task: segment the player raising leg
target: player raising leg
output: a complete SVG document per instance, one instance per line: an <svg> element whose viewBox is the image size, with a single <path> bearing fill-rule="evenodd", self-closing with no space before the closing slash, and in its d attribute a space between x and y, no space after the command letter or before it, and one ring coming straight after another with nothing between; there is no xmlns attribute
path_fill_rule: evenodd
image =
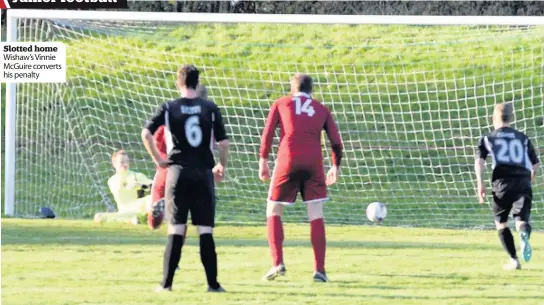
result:
<svg viewBox="0 0 544 305"><path fill-rule="evenodd" d="M530 219L532 200L532 189L531 184L539 164L539 159L528 137L523 133L511 127L510 124L514 117L513 107L512 103L502 103L495 106L493 117L494 131L480 139L477 149L475 167L477 179L478 195L480 203L484 204L486 192L483 177L486 156L491 155L493 163L492 168L492 208L499 237L503 247L510 257L510 262L503 267L507 270L521 269L521 265L517 256L514 239L506 221L511 211L516 223L516 228L520 234L522 255L525 261L530 261L532 251L529 241L531 230Z"/></svg>
<svg viewBox="0 0 544 305"><path fill-rule="evenodd" d="M328 282L325 267L326 243L323 206L328 199L327 194L327 185L331 185L336 182L342 155L342 142L335 122L329 110L311 96L313 85L312 79L308 75L296 74L291 81L291 95L280 98L272 104L263 133L260 150L259 173L260 179L264 181L270 178L268 159L275 130L281 120L280 144L268 196L267 209L267 220L268 240L272 258L272 268L262 279L272 280L286 272L283 257L283 246L284 234L281 218L284 205L294 204L299 191L306 206L311 228L311 240L314 253L314 282ZM333 160L331 168L325 178L321 145L321 133L324 128L331 142Z"/></svg>

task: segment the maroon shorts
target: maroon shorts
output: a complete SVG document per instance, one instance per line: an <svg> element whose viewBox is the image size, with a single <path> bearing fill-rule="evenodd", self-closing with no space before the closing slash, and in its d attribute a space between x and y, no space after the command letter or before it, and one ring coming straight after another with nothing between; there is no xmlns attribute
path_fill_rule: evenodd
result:
<svg viewBox="0 0 544 305"><path fill-rule="evenodd" d="M152 187L151 194L152 203L155 203L164 198L165 190L165 185L167 172L167 168L159 168L161 169L157 169L154 179Z"/></svg>
<svg viewBox="0 0 544 305"><path fill-rule="evenodd" d="M268 196L268 200L274 202L281 204L292 204L296 201L297 195L300 192L303 202L307 203L327 200L327 187L325 181L325 176L322 164L315 164L313 165L306 164L302 165L276 166L273 173Z"/></svg>

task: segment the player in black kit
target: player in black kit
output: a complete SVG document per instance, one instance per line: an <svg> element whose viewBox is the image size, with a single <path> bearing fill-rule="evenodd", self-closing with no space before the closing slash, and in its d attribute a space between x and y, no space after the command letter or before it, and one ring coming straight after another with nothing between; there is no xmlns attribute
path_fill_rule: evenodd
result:
<svg viewBox="0 0 544 305"><path fill-rule="evenodd" d="M513 270L522 268L516 253L513 235L507 225L508 218L511 211L515 220L516 228L520 235L521 251L525 261L530 261L532 251L529 241L531 230L530 219L532 199L532 189L531 184L534 179L539 160L534 148L529 139L525 134L509 126L514 116L513 105L509 103L502 103L495 106L493 118L494 131L480 139L476 152L475 168L477 179L479 200L483 205L486 193L483 176L485 161L489 154L492 158L492 191L493 199L492 208L499 237L504 248L511 258L509 263L503 267L507 270Z"/></svg>
<svg viewBox="0 0 544 305"><path fill-rule="evenodd" d="M168 169L165 190L166 212L168 238L164 254L163 279L157 291L171 290L175 270L180 260L188 214L190 211L193 225L197 226L200 237L200 255L206 274L209 292L225 292L217 280L217 259L214 240L212 234L215 216L215 189L214 182L223 180L228 154L228 141L220 110L212 101L201 99L196 89L199 84L199 71L192 65L184 65L177 71L177 85L182 97L163 104L146 124L142 132L142 139L147 150L157 165ZM161 125L165 126L168 159L162 158L153 140L153 134ZM218 141L219 163L214 164L213 149L215 141Z"/></svg>

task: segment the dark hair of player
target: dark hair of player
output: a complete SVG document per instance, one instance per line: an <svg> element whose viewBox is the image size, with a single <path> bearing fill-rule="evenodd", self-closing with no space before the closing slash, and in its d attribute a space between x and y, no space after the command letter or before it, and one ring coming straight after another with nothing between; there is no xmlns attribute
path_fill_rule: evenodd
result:
<svg viewBox="0 0 544 305"><path fill-rule="evenodd" d="M182 87L185 87L189 89L196 89L199 83L199 70L193 65L184 65L178 69L177 73L177 77L178 85Z"/></svg>
<svg viewBox="0 0 544 305"><path fill-rule="evenodd" d="M291 84L291 93L303 92L304 93L311 94L313 90L313 82L312 78L308 75L299 73L296 73L292 79Z"/></svg>
<svg viewBox="0 0 544 305"><path fill-rule="evenodd" d="M499 120L503 123L507 124L513 121L514 117L514 113L513 104L509 102L506 102L495 105L494 114L495 118Z"/></svg>

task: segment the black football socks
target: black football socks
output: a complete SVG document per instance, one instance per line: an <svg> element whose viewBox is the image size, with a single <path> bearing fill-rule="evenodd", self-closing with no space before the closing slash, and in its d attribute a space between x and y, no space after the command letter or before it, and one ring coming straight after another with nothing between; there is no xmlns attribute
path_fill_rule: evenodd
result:
<svg viewBox="0 0 544 305"><path fill-rule="evenodd" d="M205 270L206 275L208 284L209 287L215 290L221 287L217 280L217 255L215 249L215 245L213 235L208 233L209 234L200 234L200 251L201 261Z"/></svg>
<svg viewBox="0 0 544 305"><path fill-rule="evenodd" d="M498 232L499 238L505 250L510 256L513 259L517 259L516 248L515 249L514 239L510 229L508 227L503 229L498 230Z"/></svg>
<svg viewBox="0 0 544 305"><path fill-rule="evenodd" d="M173 234L168 236L164 254L163 269L163 280L160 285L164 288L171 288L175 272L178 265L181 257L181 253L184 241L184 235L175 235Z"/></svg>

